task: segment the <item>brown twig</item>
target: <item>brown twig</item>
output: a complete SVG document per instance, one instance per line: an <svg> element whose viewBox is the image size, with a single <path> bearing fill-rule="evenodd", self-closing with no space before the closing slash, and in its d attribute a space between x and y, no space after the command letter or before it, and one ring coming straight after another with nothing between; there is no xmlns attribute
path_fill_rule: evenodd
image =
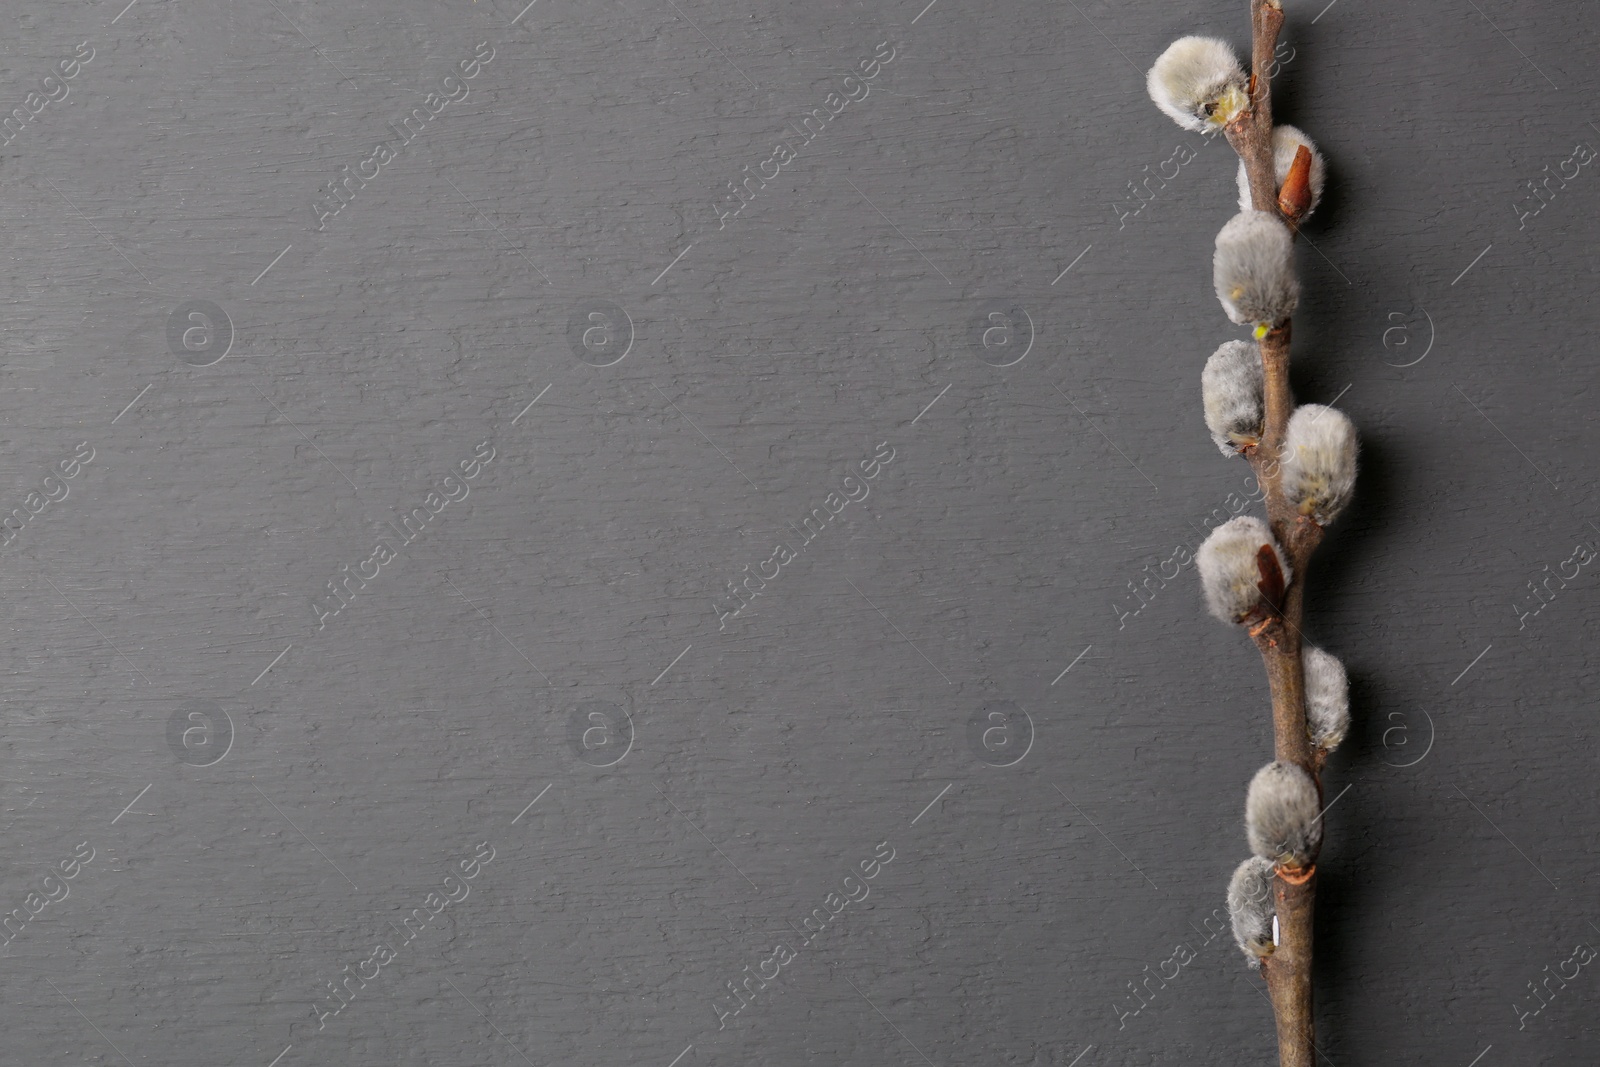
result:
<svg viewBox="0 0 1600 1067"><path fill-rule="evenodd" d="M1264 376L1264 433L1249 457L1263 491L1270 527L1289 558L1292 572L1278 618L1251 632L1262 654L1272 696L1276 760L1298 764L1311 773L1321 792L1320 761L1312 751L1307 730L1301 635L1307 565L1323 534L1320 526L1296 513L1283 493L1280 461L1286 427L1294 406L1289 381L1290 322L1286 320L1259 340ZM1313 867L1298 871L1279 871L1274 881L1278 928L1276 949L1261 964L1277 1021L1280 1067L1315 1067L1312 979L1315 880ZM1243 161L1254 209L1277 213L1294 230L1309 201L1295 181L1286 181L1282 203L1276 181L1272 131L1270 70L1284 15L1276 0L1251 0L1252 46L1251 104L1226 130L1226 136ZM1303 162L1296 160L1302 172L1309 170L1309 153Z"/></svg>
<svg viewBox="0 0 1600 1067"><path fill-rule="evenodd" d="M1275 0L1251 0L1252 48L1251 102L1249 108L1225 129L1228 139L1245 163L1253 206L1258 210L1276 210L1277 186L1272 155L1272 122L1270 98L1270 72L1278 37L1285 17Z"/></svg>

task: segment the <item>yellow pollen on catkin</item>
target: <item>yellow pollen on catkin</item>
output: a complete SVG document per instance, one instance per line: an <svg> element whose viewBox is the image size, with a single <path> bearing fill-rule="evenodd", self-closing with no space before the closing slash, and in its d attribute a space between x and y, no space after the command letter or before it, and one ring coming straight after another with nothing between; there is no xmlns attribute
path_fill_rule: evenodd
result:
<svg viewBox="0 0 1600 1067"><path fill-rule="evenodd" d="M1248 104L1248 99L1245 93L1235 87L1230 87L1220 96L1206 120L1213 126L1225 126L1235 118Z"/></svg>

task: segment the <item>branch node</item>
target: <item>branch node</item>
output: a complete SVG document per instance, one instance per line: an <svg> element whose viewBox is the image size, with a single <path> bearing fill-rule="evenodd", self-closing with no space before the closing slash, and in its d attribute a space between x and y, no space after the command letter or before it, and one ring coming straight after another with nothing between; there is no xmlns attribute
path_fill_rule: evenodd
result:
<svg viewBox="0 0 1600 1067"><path fill-rule="evenodd" d="M1303 885L1311 879L1316 870L1315 863L1302 868L1294 868L1278 867L1275 872L1279 878L1291 885Z"/></svg>

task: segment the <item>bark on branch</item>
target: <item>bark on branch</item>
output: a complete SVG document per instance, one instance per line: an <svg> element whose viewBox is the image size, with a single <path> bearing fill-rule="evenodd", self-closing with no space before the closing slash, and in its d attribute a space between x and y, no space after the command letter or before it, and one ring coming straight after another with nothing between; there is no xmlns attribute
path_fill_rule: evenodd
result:
<svg viewBox="0 0 1600 1067"><path fill-rule="evenodd" d="M1298 764L1314 777L1321 795L1320 762L1313 753L1307 730L1301 634L1307 567L1323 533L1320 527L1291 508L1282 488L1281 457L1287 423L1294 407L1289 381L1290 322L1286 320L1259 340L1264 376L1264 434L1250 458L1264 495L1269 525L1290 561L1292 574L1278 618L1252 633L1262 654L1272 696L1276 760ZM1278 933L1277 946L1262 965L1276 1019L1281 1067L1315 1067L1312 979L1315 866L1299 871L1279 870L1274 882ZM1293 231L1300 220L1280 207L1274 157L1270 73L1285 14L1274 0L1251 0L1252 62L1249 108L1226 127L1226 136L1243 161L1254 209L1276 213Z"/></svg>

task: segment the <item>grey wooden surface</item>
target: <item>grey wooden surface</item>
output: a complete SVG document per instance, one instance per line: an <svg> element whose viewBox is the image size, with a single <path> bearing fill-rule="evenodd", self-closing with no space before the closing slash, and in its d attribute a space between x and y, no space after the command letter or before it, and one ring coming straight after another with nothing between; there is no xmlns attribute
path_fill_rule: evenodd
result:
<svg viewBox="0 0 1600 1067"><path fill-rule="evenodd" d="M96 0L6 5L0 168L5 365L0 401L5 685L0 792L0 1063L179 1065L1112 1065L1272 1063L1269 1005L1216 919L1242 840L1243 786L1271 751L1266 691L1254 649L1203 613L1193 571L1170 561L1219 517L1251 505L1246 468L1217 454L1200 423L1199 367L1233 329L1210 294L1210 239L1235 208L1231 150L1176 129L1144 97L1143 70L1173 36L1206 31L1245 44L1245 1L769 5L640 0L609 3ZM1596 269L1596 15L1588 4L1289 2L1277 109L1328 154L1331 187L1298 255L1307 294L1294 324L1297 396L1347 410L1364 440L1358 499L1315 560L1307 632L1350 666L1357 725L1331 766L1318 921L1319 1045L1328 1065L1595 1063L1595 725L1596 566L1595 396Z"/></svg>

